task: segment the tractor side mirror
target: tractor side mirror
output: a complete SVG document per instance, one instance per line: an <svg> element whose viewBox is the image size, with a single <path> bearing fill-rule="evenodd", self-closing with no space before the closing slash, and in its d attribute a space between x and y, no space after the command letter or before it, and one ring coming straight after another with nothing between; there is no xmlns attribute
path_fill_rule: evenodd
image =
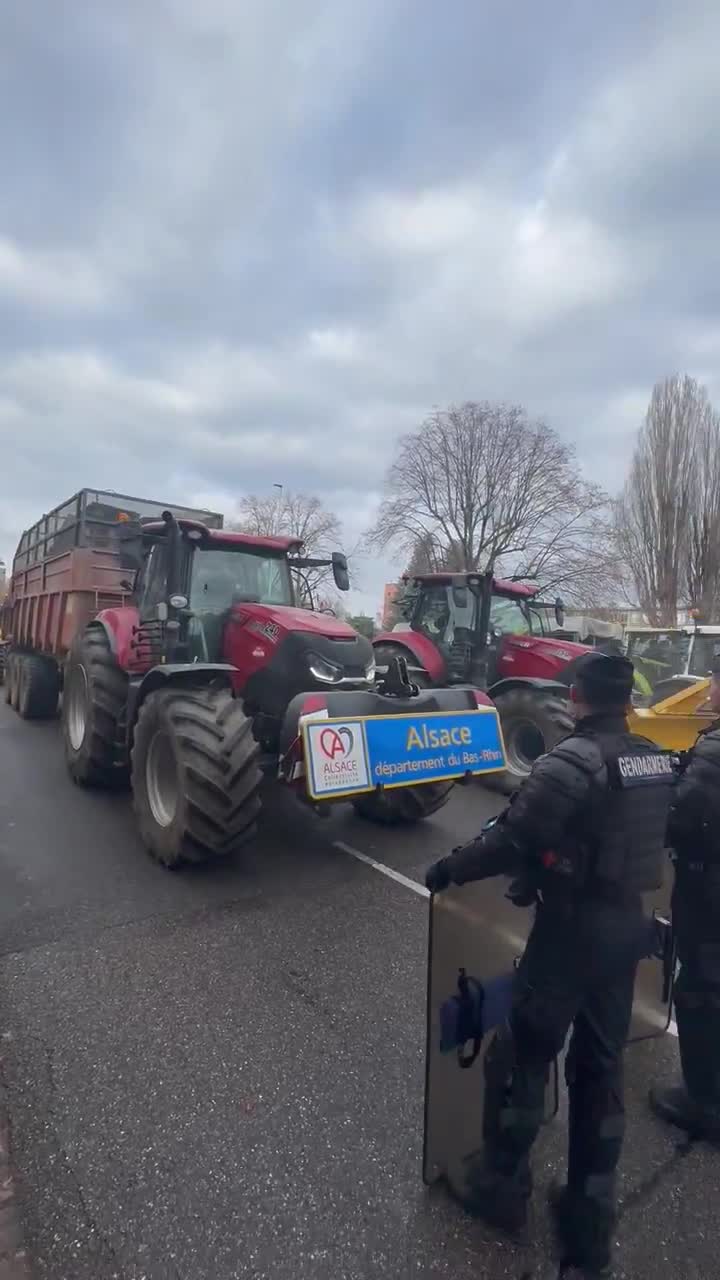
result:
<svg viewBox="0 0 720 1280"><path fill-rule="evenodd" d="M556 623L559 628L564 627L565 617L565 610L562 598L558 596L555 601L555 605L554 610Z"/></svg>
<svg viewBox="0 0 720 1280"><path fill-rule="evenodd" d="M338 590L343 591L348 591L350 586L347 559L343 553L336 551L331 556L332 571L335 584Z"/></svg>

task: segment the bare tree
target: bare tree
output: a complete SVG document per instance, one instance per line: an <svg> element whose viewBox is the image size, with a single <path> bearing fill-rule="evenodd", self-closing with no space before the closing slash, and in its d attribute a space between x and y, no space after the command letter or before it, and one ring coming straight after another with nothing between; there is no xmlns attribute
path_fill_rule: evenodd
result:
<svg viewBox="0 0 720 1280"><path fill-rule="evenodd" d="M709 531L703 518L695 528L697 555L691 555L691 520L696 510L696 488L699 466L697 448L708 432L713 414L705 391L693 378L677 375L656 384L635 449L630 474L615 514L619 552L632 573L640 605L653 625L668 626L676 623L677 611L689 573L697 574Z"/></svg>
<svg viewBox="0 0 720 1280"><path fill-rule="evenodd" d="M319 557L327 556L341 544L341 523L336 514L326 508L317 496L282 491L276 494L266 496L250 494L239 502L237 519L231 526L244 532L258 536L295 536L302 542L306 555ZM296 591L298 602L304 607L309 607L321 593L325 607L331 607L326 599L327 589L333 581L331 567L309 569L297 574ZM333 608L337 606L332 592Z"/></svg>
<svg viewBox="0 0 720 1280"><path fill-rule="evenodd" d="M697 611L698 622L714 622L720 614L720 418L715 411L707 411L701 417L697 426L697 439L693 448L695 475L686 557L686 582L688 603Z"/></svg>
<svg viewBox="0 0 720 1280"><path fill-rule="evenodd" d="M605 493L594 485L583 484L574 506L548 519L539 537L526 555L519 558L514 567L515 576L536 579L541 585L544 593L559 593L567 604L586 609L595 609L623 596L623 585L616 547L612 505Z"/></svg>
<svg viewBox="0 0 720 1280"><path fill-rule="evenodd" d="M581 591L583 579L597 578L598 547L608 563L612 558L606 544L596 537L600 513L606 512L607 500L600 490L582 480L573 450L546 423L529 420L521 406L471 402L432 414L418 431L402 437L387 477L388 495L368 536L370 545L383 549L392 543L412 554L420 546L430 550L433 566L473 570L497 565L501 558L528 574L536 572L546 586L559 579L558 568L563 554L573 552L572 569L564 568L561 576L566 587Z"/></svg>

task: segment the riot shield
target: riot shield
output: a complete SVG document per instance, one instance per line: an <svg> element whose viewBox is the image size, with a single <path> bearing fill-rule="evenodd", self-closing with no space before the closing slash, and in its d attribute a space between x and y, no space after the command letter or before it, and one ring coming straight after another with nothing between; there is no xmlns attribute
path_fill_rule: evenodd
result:
<svg viewBox="0 0 720 1280"><path fill-rule="evenodd" d="M482 1151L482 1122L485 1087L484 1061L493 1031L509 1015L515 962L524 945L512 928L489 927L487 884L471 883L459 888L454 886L430 899L428 978L425 1116L423 1159L423 1178L428 1186L444 1178L452 1192L462 1199L468 1173ZM546 1100L546 1118L557 1111L557 1071L551 1071ZM455 1033L458 1011L463 1034L468 1031L468 1040L460 1044ZM482 1035L476 1038L470 1025L481 1012Z"/></svg>
<svg viewBox="0 0 720 1280"><path fill-rule="evenodd" d="M461 1200L469 1170L482 1153L482 1123L485 1088L484 1062L494 1028L509 1014L514 964L524 945L523 928L531 920L506 903L489 897L487 881L452 887L430 899L427 1010L426 1078L423 1159L423 1178L428 1186L442 1179ZM670 951L665 983L661 956L650 945L638 971L629 1044L666 1033L670 1015L667 1000L674 961ZM460 1006L466 1005L460 1024L467 1031L479 1007L484 1009L481 1038L458 1044L453 1032ZM546 1121L558 1111L557 1069L550 1073L545 1103ZM660 894L646 896L648 918L654 909L662 914L669 893L667 884Z"/></svg>
<svg viewBox="0 0 720 1280"><path fill-rule="evenodd" d="M676 965L676 958L670 930L671 913L670 906L673 872L668 859L665 874L665 881L661 890L644 895L644 907L649 921L655 919L666 924L665 929L651 931L650 946L639 964L636 978L632 1020L628 1043L665 1035L671 1025L672 1011L672 999Z"/></svg>

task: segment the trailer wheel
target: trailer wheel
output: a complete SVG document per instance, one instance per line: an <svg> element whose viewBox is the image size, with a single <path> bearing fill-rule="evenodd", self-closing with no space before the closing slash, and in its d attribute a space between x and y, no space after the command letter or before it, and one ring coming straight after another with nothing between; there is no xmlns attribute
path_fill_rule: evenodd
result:
<svg viewBox="0 0 720 1280"><path fill-rule="evenodd" d="M125 709L127 698L127 678L114 659L107 636L101 627L90 627L77 638L72 647L67 663L64 682L62 723L66 758L71 775L81 785L105 785L120 772L117 762L118 725Z"/></svg>
<svg viewBox="0 0 720 1280"><path fill-rule="evenodd" d="M132 754L132 780L134 806L143 840L151 856L170 870L185 864L202 862L231 854L254 834L261 805L259 792L262 776L258 763L259 746L254 737L251 720L228 687L176 687L150 693L142 705L136 726Z"/></svg>
<svg viewBox="0 0 720 1280"><path fill-rule="evenodd" d="M507 759L507 769L501 774L489 775L485 782L488 787L509 792L522 785L529 774L536 759L548 751L572 730L574 722L567 701L552 693L534 690L531 686L513 688L499 695L495 701L500 718Z"/></svg>
<svg viewBox="0 0 720 1280"><path fill-rule="evenodd" d="M5 692L4 699L6 704L12 705L13 695L15 656L10 654L7 659L5 673Z"/></svg>
<svg viewBox="0 0 720 1280"><path fill-rule="evenodd" d="M59 674L57 664L51 659L38 655L24 655L20 664L17 685L17 710L22 719L48 719L54 717L57 713L59 693Z"/></svg>
<svg viewBox="0 0 720 1280"><path fill-rule="evenodd" d="M358 816L381 825L408 825L424 820L439 811L447 802L454 784L451 780L420 785L380 790L359 795L353 801L353 806Z"/></svg>
<svg viewBox="0 0 720 1280"><path fill-rule="evenodd" d="M9 682L10 688L10 704L15 711L18 711L20 686L20 679L25 655L17 654L13 657L11 678Z"/></svg>

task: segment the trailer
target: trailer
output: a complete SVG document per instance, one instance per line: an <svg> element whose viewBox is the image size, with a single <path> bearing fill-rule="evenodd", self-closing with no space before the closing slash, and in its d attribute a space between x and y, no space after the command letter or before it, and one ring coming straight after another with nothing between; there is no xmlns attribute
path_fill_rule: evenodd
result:
<svg viewBox="0 0 720 1280"><path fill-rule="evenodd" d="M413 822L430 816L445 804L455 781L503 769L505 760L497 716L487 696L471 688L421 690L410 680L403 660L393 663L378 686L372 644L340 619L295 607L293 580L309 568L330 565L339 590L349 589L347 561L340 551L323 560L303 555L299 538L260 537L224 530L222 515L86 488L37 522L20 540L1 622L9 641L5 700L26 720L55 717L61 696L64 748L70 774L80 786L98 786L129 779L141 834L150 854L168 868L230 853L256 831L263 769L317 808L347 799L361 816L380 823Z"/></svg>

